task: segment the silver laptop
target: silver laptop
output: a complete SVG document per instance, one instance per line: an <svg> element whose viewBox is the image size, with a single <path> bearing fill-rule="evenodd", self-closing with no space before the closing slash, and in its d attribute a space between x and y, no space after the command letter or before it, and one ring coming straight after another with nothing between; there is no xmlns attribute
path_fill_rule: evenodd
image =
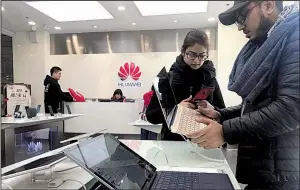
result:
<svg viewBox="0 0 300 190"><path fill-rule="evenodd" d="M76 163L89 173L96 179L105 186L110 189L189 189L223 189L232 190L234 189L227 174L219 173L204 173L184 172L156 171L158 169L110 134L104 134L80 143L64 150L65 155Z"/></svg>
<svg viewBox="0 0 300 190"><path fill-rule="evenodd" d="M165 67L164 66L157 76L153 81L153 84L155 92L163 114L165 119L165 121L169 129L171 130L171 126L172 126L175 119L178 107L176 98L173 89L171 85L171 80L169 77Z"/></svg>
<svg viewBox="0 0 300 190"><path fill-rule="evenodd" d="M197 114L197 110L188 108L182 105L178 105L178 101L177 101L171 84L172 82L172 72L167 73L165 66L156 77L153 82L155 92L157 96L162 112L164 116L165 122L172 133L177 133L182 135L186 135L191 133L196 132L206 127L206 125L195 121L195 114ZM195 104L199 101L206 99L211 92L215 89L211 87L206 87L202 86L198 92L194 96L190 101Z"/></svg>

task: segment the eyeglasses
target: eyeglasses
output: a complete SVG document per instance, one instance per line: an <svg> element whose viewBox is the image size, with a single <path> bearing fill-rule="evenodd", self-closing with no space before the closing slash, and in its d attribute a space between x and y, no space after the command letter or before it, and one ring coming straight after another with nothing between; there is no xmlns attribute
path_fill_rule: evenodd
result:
<svg viewBox="0 0 300 190"><path fill-rule="evenodd" d="M197 54L197 53L190 51L188 52L186 52L187 58L191 60L194 60L198 57L199 60L207 60L208 58L208 56L205 52Z"/></svg>
<svg viewBox="0 0 300 190"><path fill-rule="evenodd" d="M239 26L244 26L246 21L247 21L248 17L250 14L254 9L255 8L263 2L258 2L260 3L256 3L256 5L249 9L245 9L239 12L237 16L237 21L234 23L238 26L241 25ZM248 3L247 6L249 5Z"/></svg>

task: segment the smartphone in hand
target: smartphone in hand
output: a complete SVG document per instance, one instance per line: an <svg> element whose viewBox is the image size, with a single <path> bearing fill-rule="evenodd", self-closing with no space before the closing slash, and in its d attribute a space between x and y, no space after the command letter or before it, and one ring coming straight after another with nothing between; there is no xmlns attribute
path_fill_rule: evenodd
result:
<svg viewBox="0 0 300 190"><path fill-rule="evenodd" d="M192 103L196 103L202 100L206 100L209 95L214 92L215 88L213 87L202 87L197 94L193 97L191 101Z"/></svg>

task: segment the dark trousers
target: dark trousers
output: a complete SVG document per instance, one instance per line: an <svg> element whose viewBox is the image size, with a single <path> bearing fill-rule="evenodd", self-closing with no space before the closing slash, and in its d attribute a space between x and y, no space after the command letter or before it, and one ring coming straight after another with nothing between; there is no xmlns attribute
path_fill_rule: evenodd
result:
<svg viewBox="0 0 300 190"><path fill-rule="evenodd" d="M157 133L152 132L144 129L141 129L141 140L157 140Z"/></svg>
<svg viewBox="0 0 300 190"><path fill-rule="evenodd" d="M297 182L284 182L278 183L262 184L250 184L244 188L246 189L244 190L299 190L299 181Z"/></svg>

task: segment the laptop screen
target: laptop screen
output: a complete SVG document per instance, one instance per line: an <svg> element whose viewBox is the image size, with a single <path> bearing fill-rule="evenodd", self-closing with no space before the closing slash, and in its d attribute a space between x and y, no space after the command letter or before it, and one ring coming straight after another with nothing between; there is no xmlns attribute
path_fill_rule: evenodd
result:
<svg viewBox="0 0 300 190"><path fill-rule="evenodd" d="M87 169L102 180L114 188L119 189L142 189L145 185L149 181L156 170L157 169L144 159L135 153L119 141L112 136L108 134L102 135L81 143L64 151L66 155L70 157L83 167Z"/></svg>
<svg viewBox="0 0 300 190"><path fill-rule="evenodd" d="M175 97L172 86L171 85L171 80L173 79L170 79L165 67L164 66L160 72L159 72L157 76L153 81L154 88L162 111L167 125L170 129L176 113L177 105L176 97Z"/></svg>

